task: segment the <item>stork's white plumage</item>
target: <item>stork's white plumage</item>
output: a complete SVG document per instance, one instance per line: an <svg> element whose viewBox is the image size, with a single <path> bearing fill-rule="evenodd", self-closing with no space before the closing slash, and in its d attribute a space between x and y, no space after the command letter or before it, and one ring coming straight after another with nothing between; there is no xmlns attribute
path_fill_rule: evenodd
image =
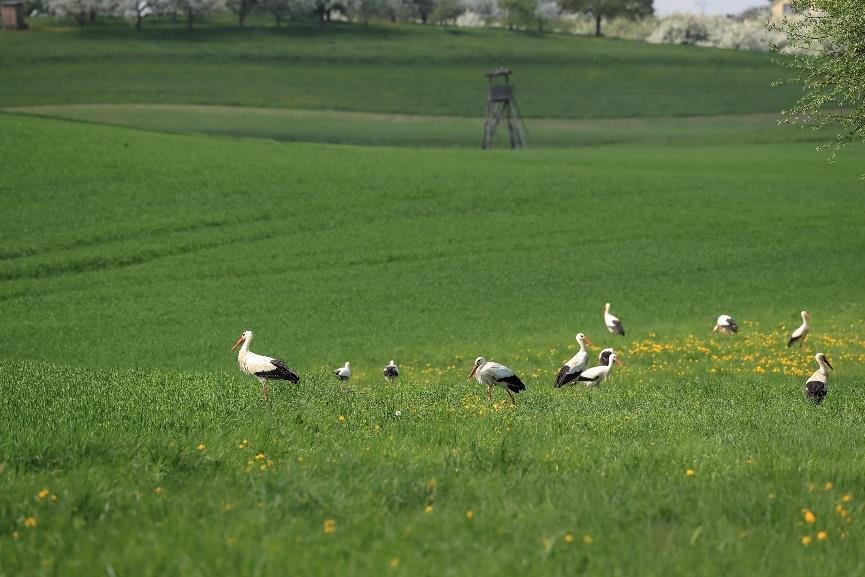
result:
<svg viewBox="0 0 865 577"><path fill-rule="evenodd" d="M557 376L554 387L559 388L575 380L583 370L587 367L589 355L586 349L586 345L594 346L592 342L582 333L578 333L575 338L580 347L578 352L568 361L562 366Z"/></svg>
<svg viewBox="0 0 865 577"><path fill-rule="evenodd" d="M508 392L513 404L515 404L515 398L513 393L518 393L526 388L523 383L510 368L495 362L487 361L482 357L478 357L470 374L468 380L475 376L477 382L486 386L487 396L488 400L492 401L492 386L498 386L503 388Z"/></svg>
<svg viewBox="0 0 865 577"><path fill-rule="evenodd" d="M609 332L623 336L625 336L625 330L620 320L615 316L610 313L610 303L606 303L604 309L604 322Z"/></svg>
<svg viewBox="0 0 865 577"><path fill-rule="evenodd" d="M621 364L615 353L611 353L608 358L607 365L600 365L587 369L577 378L578 382L584 382L588 386L596 385L607 379L612 371L613 365L615 362Z"/></svg>
<svg viewBox="0 0 865 577"><path fill-rule="evenodd" d="M608 347L599 352L599 364L603 366L607 366L610 355L615 353L615 349Z"/></svg>
<svg viewBox="0 0 865 577"><path fill-rule="evenodd" d="M834 370L824 353L816 353L815 358L819 366L818 370L813 373L806 382L804 389L805 397L816 404L820 404L823 401L827 394L828 374L828 370Z"/></svg>
<svg viewBox="0 0 865 577"><path fill-rule="evenodd" d="M388 381L392 381L396 379L399 375L399 370L394 361L395 360L391 360L389 364L385 366L383 372L384 376Z"/></svg>
<svg viewBox="0 0 865 577"><path fill-rule="evenodd" d="M808 335L810 329L809 320L811 316L808 312L803 310L800 314L802 319L802 324L792 333L788 343L788 349L794 342L798 341L801 348Z"/></svg>
<svg viewBox="0 0 865 577"><path fill-rule="evenodd" d="M335 370L334 373L339 380L350 380L352 372L351 371L351 366L350 362L346 362L343 367L341 367Z"/></svg>
<svg viewBox="0 0 865 577"><path fill-rule="evenodd" d="M232 347L231 351L240 346L238 353L238 364L241 371L258 379L262 387L262 392L267 400L269 389L268 380L286 380L292 383L299 383L299 376L285 365L282 360L253 353L249 349L253 335L252 331L246 330Z"/></svg>
<svg viewBox="0 0 865 577"><path fill-rule="evenodd" d="M717 320L712 332L718 332L723 334L738 333L738 326L732 317L728 315L720 315Z"/></svg>

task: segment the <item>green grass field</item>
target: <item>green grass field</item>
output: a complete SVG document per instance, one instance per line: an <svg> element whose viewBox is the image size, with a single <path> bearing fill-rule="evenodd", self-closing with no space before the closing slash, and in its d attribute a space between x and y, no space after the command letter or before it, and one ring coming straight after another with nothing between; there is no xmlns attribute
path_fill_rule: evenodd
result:
<svg viewBox="0 0 865 577"><path fill-rule="evenodd" d="M0 575L467 575L761 575L865 575L865 476L862 472L865 358L862 147L850 147L831 165L815 147L819 134L775 126L772 114L791 94L768 86L779 72L758 55L554 36L394 27L228 31L210 27L187 36L175 29L138 36L111 25L81 34L37 22L31 34L0 34L0 130L2 164L0 226ZM499 63L502 52L518 68L533 148L518 153L474 150L479 134L478 71ZM625 365L597 389L551 387L559 365L572 354L576 331L619 349ZM261 401L256 381L238 373L230 346L244 328L256 331L252 350L281 357L302 375L300 385L275 386L270 407ZM506 363L529 387L512 408L501 390L492 405L466 377L477 354ZM835 365L827 401L817 408L804 402L800 391L820 349ZM813 312L813 336L802 349L783 346L803 307ZM603 328L601 308L609 300L627 328L627 338L612 339ZM735 315L743 330L732 339L710 335L720 313ZM336 383L329 371L349 359L356 370L350 383ZM404 371L395 385L381 379L381 367L393 357Z"/></svg>

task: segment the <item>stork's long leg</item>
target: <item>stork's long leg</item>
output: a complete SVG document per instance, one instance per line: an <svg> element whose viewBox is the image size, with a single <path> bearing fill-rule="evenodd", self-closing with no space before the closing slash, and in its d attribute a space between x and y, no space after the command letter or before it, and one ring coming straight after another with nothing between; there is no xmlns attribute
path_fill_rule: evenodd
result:
<svg viewBox="0 0 865 577"><path fill-rule="evenodd" d="M513 393L508 389L505 389L508 393L511 399L513 405L515 406L515 397Z"/></svg>
<svg viewBox="0 0 865 577"><path fill-rule="evenodd" d="M492 402L492 389L490 385L487 385L486 387L487 393L487 397L489 402Z"/></svg>

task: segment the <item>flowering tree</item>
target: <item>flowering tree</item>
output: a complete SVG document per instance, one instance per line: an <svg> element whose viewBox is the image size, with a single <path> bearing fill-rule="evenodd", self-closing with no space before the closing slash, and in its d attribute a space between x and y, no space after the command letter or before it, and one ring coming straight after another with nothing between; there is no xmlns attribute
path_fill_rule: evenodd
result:
<svg viewBox="0 0 865 577"><path fill-rule="evenodd" d="M48 10L58 18L73 18L82 30L91 17L91 15L97 8L97 4L96 0L49 0L48 5Z"/></svg>
<svg viewBox="0 0 865 577"><path fill-rule="evenodd" d="M225 6L223 0L173 0L173 8L178 11L183 13L186 18L187 28L191 29L195 20L202 18L212 13L224 10Z"/></svg>
<svg viewBox="0 0 865 577"><path fill-rule="evenodd" d="M865 139L865 11L862 6L862 0L793 0L793 7L798 16L785 18L781 23L773 26L787 34L787 51L795 53L793 59L779 59L779 63L792 71L792 77L784 82L798 84L804 88L804 95L789 109L782 112L784 121L820 129L830 127L839 130L833 141L834 152L847 143Z"/></svg>
<svg viewBox="0 0 865 577"><path fill-rule="evenodd" d="M559 0L560 7L566 11L585 14L593 17L595 21L595 36L601 36L601 24L603 19L618 16L622 16L630 18L640 18L652 15L654 11L653 6L653 0Z"/></svg>
<svg viewBox="0 0 865 577"><path fill-rule="evenodd" d="M545 25L559 17L560 11L558 4L555 0L538 0L534 12L534 16L538 25L538 31L542 32Z"/></svg>

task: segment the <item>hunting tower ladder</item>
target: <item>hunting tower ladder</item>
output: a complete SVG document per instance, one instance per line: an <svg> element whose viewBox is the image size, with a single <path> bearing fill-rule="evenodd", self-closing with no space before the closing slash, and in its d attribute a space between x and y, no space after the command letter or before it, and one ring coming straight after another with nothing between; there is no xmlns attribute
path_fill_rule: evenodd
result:
<svg viewBox="0 0 865 577"><path fill-rule="evenodd" d="M487 150L492 148L495 132L500 122L504 120L507 124L510 144L511 149L524 148L526 141L525 128L519 116L512 86L509 81L509 77L512 71L503 67L485 72L489 81L489 85L486 104L486 117L482 145L482 149ZM503 82L496 82L503 79Z"/></svg>

